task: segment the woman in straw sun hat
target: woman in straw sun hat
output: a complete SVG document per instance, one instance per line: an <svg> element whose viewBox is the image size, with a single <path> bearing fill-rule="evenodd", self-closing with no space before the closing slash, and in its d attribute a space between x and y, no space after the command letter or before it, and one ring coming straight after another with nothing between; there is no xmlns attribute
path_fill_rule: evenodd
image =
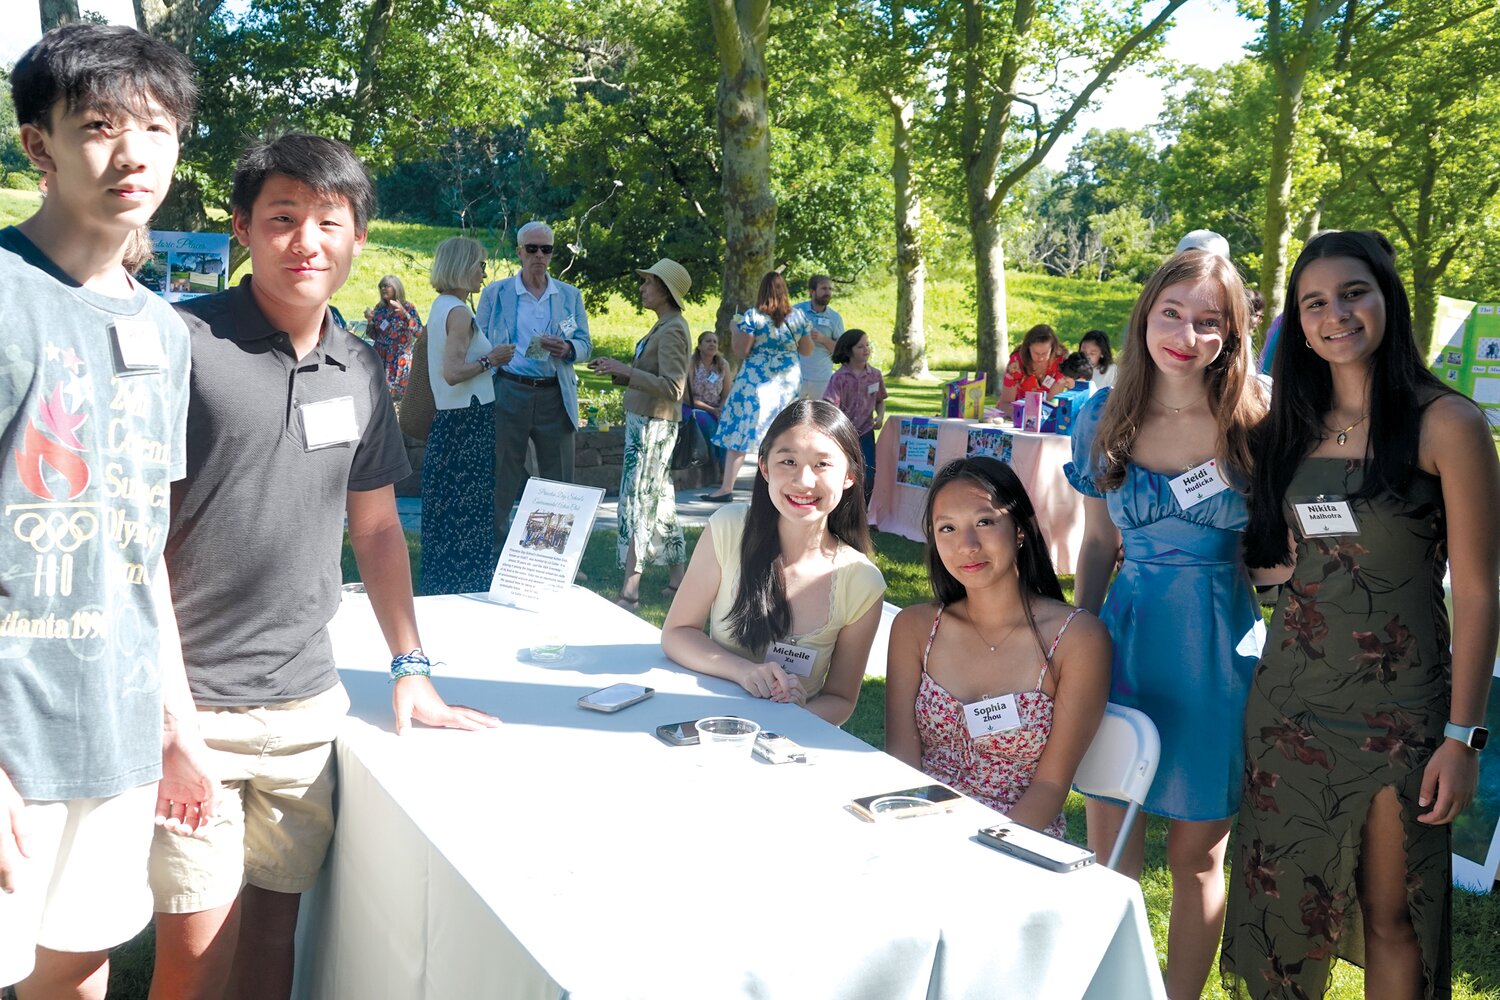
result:
<svg viewBox="0 0 1500 1000"><path fill-rule="evenodd" d="M615 384L626 386L623 405L626 412L624 457L619 497L618 560L625 573L618 603L632 610L638 607L642 566L649 564L670 566L667 593L675 592L686 566L685 540L677 519L670 461L678 430L682 401L686 398L692 351L691 332L680 311L692 281L684 266L665 257L648 268L639 270L641 306L658 314L656 322L636 346L631 363L598 356L589 363L590 369L610 376Z"/></svg>

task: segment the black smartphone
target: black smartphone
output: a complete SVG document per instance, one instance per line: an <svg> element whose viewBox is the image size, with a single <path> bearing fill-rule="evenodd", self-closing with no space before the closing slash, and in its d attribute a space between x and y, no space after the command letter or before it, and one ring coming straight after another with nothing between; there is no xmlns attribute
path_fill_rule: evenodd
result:
<svg viewBox="0 0 1500 1000"><path fill-rule="evenodd" d="M891 818L906 818L948 811L952 803L962 797L960 793L942 784L931 784L923 786L857 798L850 803L850 808L864 820L873 821Z"/></svg>

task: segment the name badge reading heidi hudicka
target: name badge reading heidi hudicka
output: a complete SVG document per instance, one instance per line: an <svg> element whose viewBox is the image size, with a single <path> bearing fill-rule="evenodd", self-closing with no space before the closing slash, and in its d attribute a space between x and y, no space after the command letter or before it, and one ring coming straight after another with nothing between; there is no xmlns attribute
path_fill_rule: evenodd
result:
<svg viewBox="0 0 1500 1000"><path fill-rule="evenodd" d="M303 404L299 408L302 418L305 446L309 451L357 441L360 436L353 396L343 396L312 403Z"/></svg>
<svg viewBox="0 0 1500 1000"><path fill-rule="evenodd" d="M1014 729L1020 726L1021 722L1016 701L1016 695L1012 693L992 697L964 705L966 723L971 738L976 739L995 733Z"/></svg>
<svg viewBox="0 0 1500 1000"><path fill-rule="evenodd" d="M1219 477L1215 459L1210 460L1171 479L1170 485L1180 507L1185 510L1227 489L1227 483Z"/></svg>
<svg viewBox="0 0 1500 1000"><path fill-rule="evenodd" d="M1321 537L1359 534L1359 528L1348 499L1338 496L1315 496L1304 501L1294 502L1293 507L1304 537Z"/></svg>
<svg viewBox="0 0 1500 1000"><path fill-rule="evenodd" d="M783 641L772 642L767 658L780 663L786 672L804 678L811 676L817 655L816 649Z"/></svg>

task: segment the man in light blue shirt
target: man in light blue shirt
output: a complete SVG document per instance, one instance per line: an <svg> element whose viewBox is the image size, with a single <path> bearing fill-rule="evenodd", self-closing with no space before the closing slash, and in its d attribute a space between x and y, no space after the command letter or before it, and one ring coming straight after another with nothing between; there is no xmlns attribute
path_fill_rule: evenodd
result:
<svg viewBox="0 0 1500 1000"><path fill-rule="evenodd" d="M818 274L811 277L808 284L809 299L794 306L805 314L811 323L813 348L810 355L800 358L802 376L800 396L804 398L821 399L833 374L832 352L838 339L844 333L844 323L839 313L828 307L833 292L830 276Z"/></svg>
<svg viewBox="0 0 1500 1000"><path fill-rule="evenodd" d="M492 345L513 345L513 358L495 370L496 418L494 543L498 552L507 532L510 512L528 477L524 466L528 440L535 446L538 477L558 481L571 481L574 469L574 431L580 426L575 365L590 359L591 341L581 295L575 287L550 277L548 270L554 251L553 229L541 221L525 223L517 233L517 252L522 268L516 275L491 283L482 291L476 312L478 325Z"/></svg>

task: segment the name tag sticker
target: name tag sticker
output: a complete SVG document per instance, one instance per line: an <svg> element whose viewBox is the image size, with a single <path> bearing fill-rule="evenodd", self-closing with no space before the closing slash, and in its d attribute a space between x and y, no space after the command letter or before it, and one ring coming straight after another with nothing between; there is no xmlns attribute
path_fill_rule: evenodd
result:
<svg viewBox="0 0 1500 1000"><path fill-rule="evenodd" d="M877 394L879 387L879 383L872 383L867 386L867 394L872 396Z"/></svg>
<svg viewBox="0 0 1500 1000"><path fill-rule="evenodd" d="M1359 534L1359 528L1350 504L1346 498L1334 496L1319 496L1292 504L1304 537L1318 537Z"/></svg>
<svg viewBox="0 0 1500 1000"><path fill-rule="evenodd" d="M151 321L136 319L116 319L113 325L113 336L121 374L137 374L159 370L165 365L166 359L157 327Z"/></svg>
<svg viewBox="0 0 1500 1000"><path fill-rule="evenodd" d="M1021 725L1015 694L1004 694L964 705L966 723L970 737L976 739L995 733L1015 729Z"/></svg>
<svg viewBox="0 0 1500 1000"><path fill-rule="evenodd" d="M1173 477L1170 483L1173 492L1181 508L1185 510L1227 489L1227 484L1217 473L1216 460L1210 460L1178 476Z"/></svg>
<svg viewBox="0 0 1500 1000"><path fill-rule="evenodd" d="M570 336L578 329L576 320L572 316L567 316L560 322L559 327L560 332L565 338Z"/></svg>
<svg viewBox="0 0 1500 1000"><path fill-rule="evenodd" d="M360 436L353 396L343 396L317 402L304 404L299 407L302 418L306 450L314 450L357 441Z"/></svg>
<svg viewBox="0 0 1500 1000"><path fill-rule="evenodd" d="M767 658L779 662L786 672L801 677L811 677L817 656L817 650L812 647L777 641L772 643Z"/></svg>

